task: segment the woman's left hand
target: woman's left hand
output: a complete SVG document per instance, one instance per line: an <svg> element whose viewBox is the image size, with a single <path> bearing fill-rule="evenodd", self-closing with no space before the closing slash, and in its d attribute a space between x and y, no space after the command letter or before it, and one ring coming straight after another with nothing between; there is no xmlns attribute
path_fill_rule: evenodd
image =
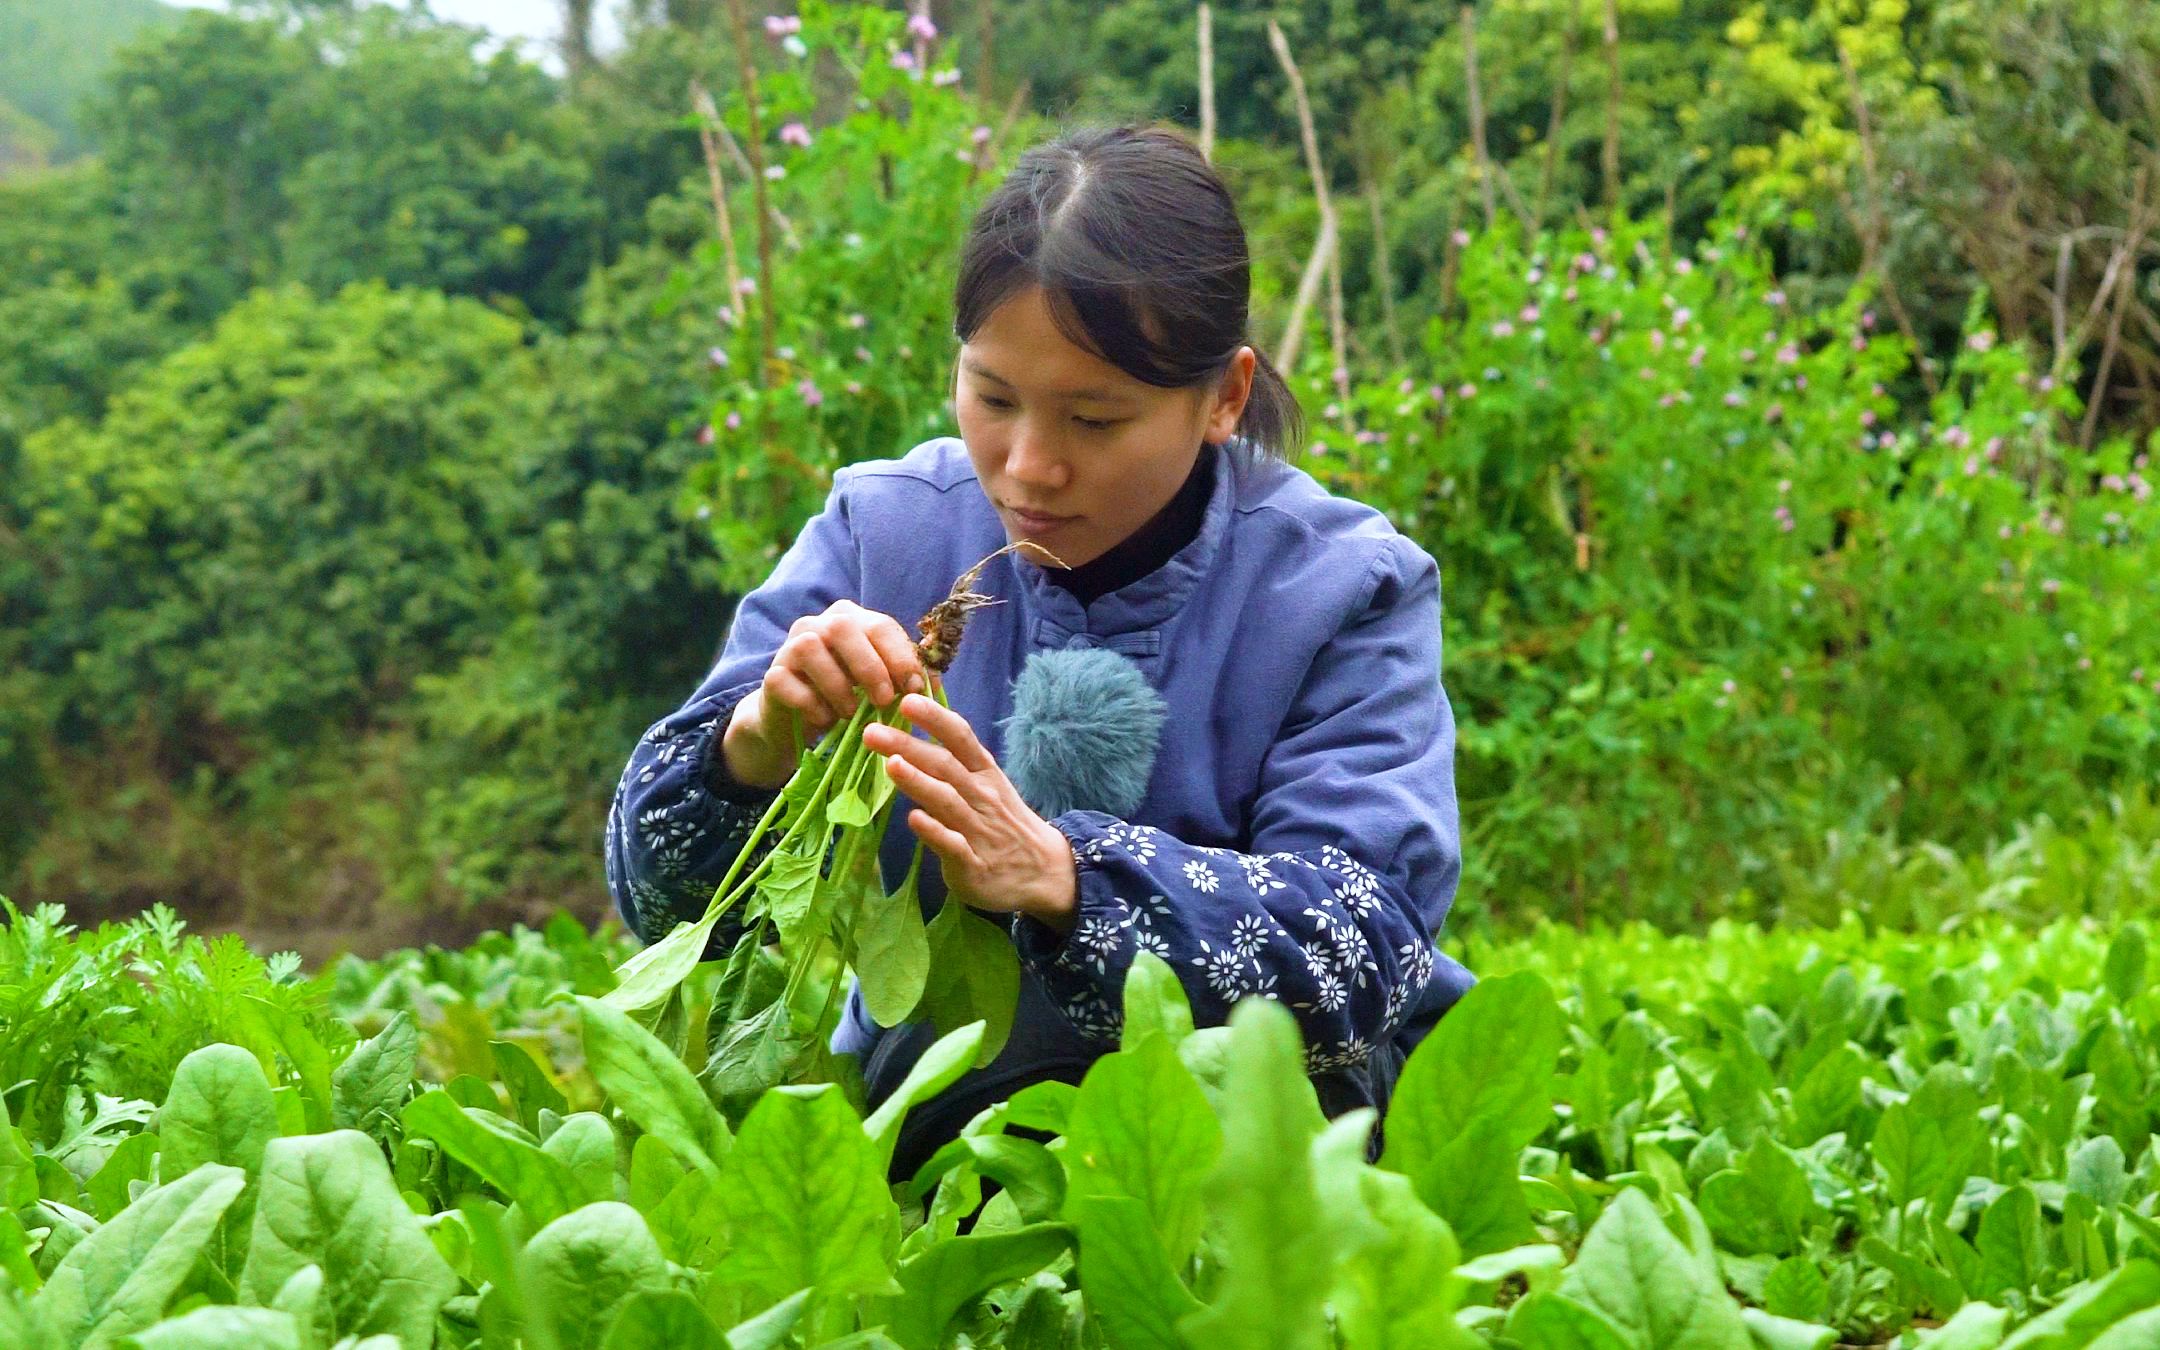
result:
<svg viewBox="0 0 2160 1350"><path fill-rule="evenodd" d="M886 770L898 788L918 805L906 818L910 829L939 857L948 895L985 911L1026 913L1061 932L1071 929L1077 908L1077 873L1067 837L1030 808L960 714L923 695L908 695L898 709L915 726L935 739L929 742L876 722L863 729L864 746L887 757Z"/></svg>

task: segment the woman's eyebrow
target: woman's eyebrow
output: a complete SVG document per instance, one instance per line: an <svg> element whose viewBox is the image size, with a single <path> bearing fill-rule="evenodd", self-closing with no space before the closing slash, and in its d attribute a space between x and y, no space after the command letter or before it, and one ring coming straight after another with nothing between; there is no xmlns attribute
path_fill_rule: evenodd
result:
<svg viewBox="0 0 2160 1350"><path fill-rule="evenodd" d="M1090 386L1076 389L1066 390L1055 389L1048 391L1054 396L1072 400L1090 400L1114 402L1124 402L1128 396L1121 391ZM971 357L962 359L962 367L971 374L1009 388L1015 387L1012 382L990 370L975 359Z"/></svg>

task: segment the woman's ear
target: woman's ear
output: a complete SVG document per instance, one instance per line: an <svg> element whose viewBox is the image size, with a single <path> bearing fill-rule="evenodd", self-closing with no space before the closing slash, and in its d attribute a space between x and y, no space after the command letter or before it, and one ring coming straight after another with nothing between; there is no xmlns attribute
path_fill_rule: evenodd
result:
<svg viewBox="0 0 2160 1350"><path fill-rule="evenodd" d="M1203 441L1211 444L1227 441L1234 435L1252 390L1257 361L1254 349L1249 346L1241 346L1230 362L1215 393L1204 429Z"/></svg>

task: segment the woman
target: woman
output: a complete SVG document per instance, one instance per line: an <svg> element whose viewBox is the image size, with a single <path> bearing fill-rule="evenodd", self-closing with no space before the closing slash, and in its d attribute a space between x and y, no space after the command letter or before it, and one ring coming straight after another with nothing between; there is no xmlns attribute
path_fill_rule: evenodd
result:
<svg viewBox="0 0 2160 1350"><path fill-rule="evenodd" d="M1174 131L1124 128L1080 131L1029 151L974 219L957 279L955 405L960 434L838 471L826 506L737 613L720 660L689 703L646 733L621 780L607 832L608 881L624 920L649 941L697 913L793 765L793 717L820 733L851 714L860 691L900 709L926 739L877 725L863 733L905 799L880 853L888 888L903 876L918 837L928 848L922 891L931 910L946 894L1006 921L1023 963L1022 1001L1005 1051L911 1118L894 1166L906 1174L981 1107L1046 1076L1074 1080L1116 1040L1122 980L1139 948L1169 960L1205 1025L1247 994L1280 999L1299 1019L1316 1085L1329 1112L1384 1103L1407 1050L1469 983L1469 973L1434 950L1460 871L1451 713L1441 682L1437 566L1374 510L1330 495L1287 461L1302 428L1294 396L1249 342L1246 237L1224 185L1196 150ZM999 765L1014 683L1031 653L1102 648L1131 660L1165 702L1160 747L1136 808L1037 814ZM976 612L945 684L950 710L929 699L909 628L969 566L1012 540L1032 543L992 562L976 587L1003 602ZM872 1102L891 1091L932 1037L929 1027L877 1028L854 995L834 1048L860 1053Z"/></svg>

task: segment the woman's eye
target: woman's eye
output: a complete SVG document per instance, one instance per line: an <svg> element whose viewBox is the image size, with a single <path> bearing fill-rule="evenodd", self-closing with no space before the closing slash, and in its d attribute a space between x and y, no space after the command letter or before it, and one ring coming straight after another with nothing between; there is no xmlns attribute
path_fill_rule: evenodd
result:
<svg viewBox="0 0 2160 1350"><path fill-rule="evenodd" d="M1005 410L1011 406L1007 400L987 395L978 395L979 401L986 407L996 410Z"/></svg>
<svg viewBox="0 0 2160 1350"><path fill-rule="evenodd" d="M1075 421L1085 428L1094 431L1102 431L1110 429L1118 424L1116 420L1101 420L1082 417L1076 417Z"/></svg>

